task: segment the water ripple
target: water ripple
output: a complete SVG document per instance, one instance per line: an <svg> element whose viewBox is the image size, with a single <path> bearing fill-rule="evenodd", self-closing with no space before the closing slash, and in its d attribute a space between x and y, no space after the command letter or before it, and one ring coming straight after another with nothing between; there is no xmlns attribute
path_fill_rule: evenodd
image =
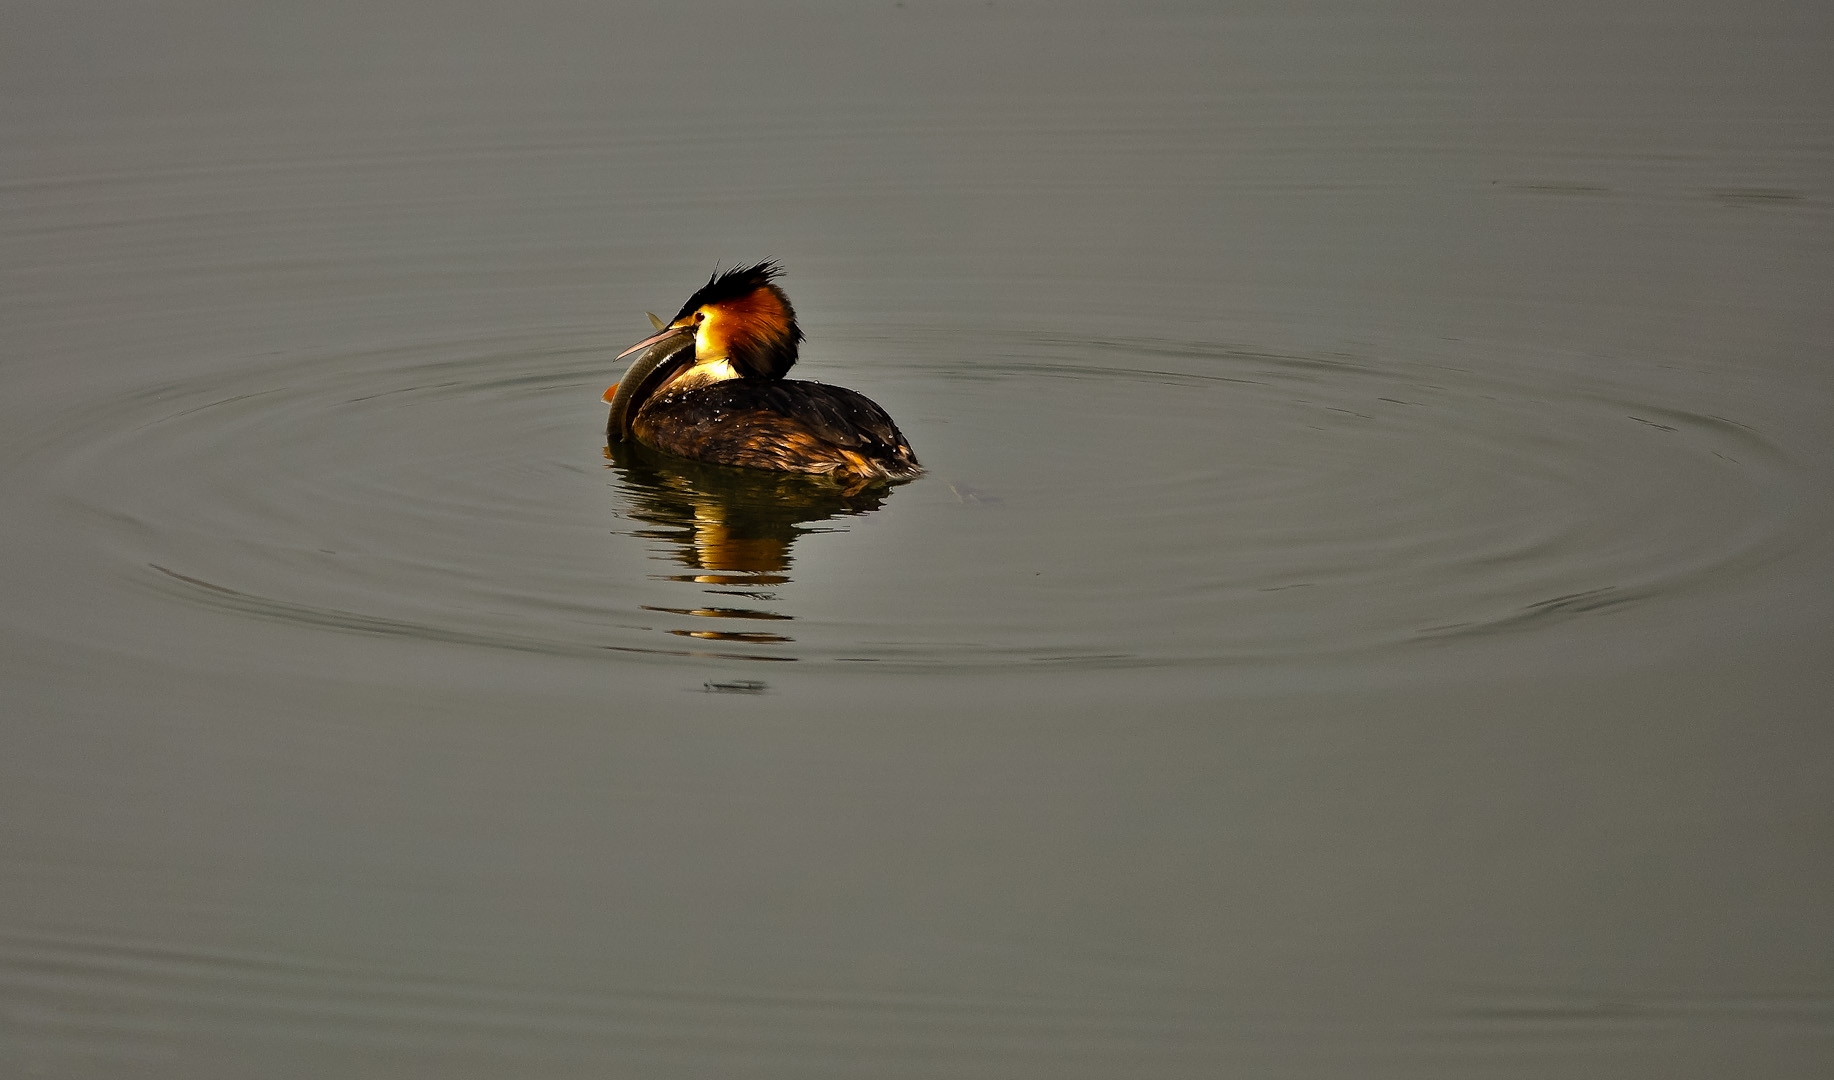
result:
<svg viewBox="0 0 1834 1080"><path fill-rule="evenodd" d="M1336 658L1394 661L1408 652L1513 637L1727 586L1791 549L1802 527L1791 515L1803 472L1753 424L1665 399L1647 385L1442 346L1421 353L1288 355L1198 342L1090 339L1009 331L969 356L932 332L882 336L859 350L881 355L829 378L868 387L899 413L933 476L905 489L852 491L626 453L605 461L597 392L616 370L596 340L463 340L300 360L130 390L71 409L38 432L37 454L94 544L167 601L319 629L558 655L876 663L919 669L1049 665L1314 664ZM717 653L682 647L682 639L722 643Z"/></svg>

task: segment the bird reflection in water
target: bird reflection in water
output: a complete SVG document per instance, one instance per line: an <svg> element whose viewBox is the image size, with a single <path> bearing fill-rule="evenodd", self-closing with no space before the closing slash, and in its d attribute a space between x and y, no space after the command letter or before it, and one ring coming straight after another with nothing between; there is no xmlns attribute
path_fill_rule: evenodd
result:
<svg viewBox="0 0 1834 1080"><path fill-rule="evenodd" d="M670 635L713 641L769 645L787 644L795 640L764 625L791 621L793 616L753 606L776 601L775 588L791 581L792 547L800 535L835 530L817 523L874 512L893 490L884 484L859 481L849 484L798 474L710 465L655 451L633 440L609 443L605 454L624 482L628 517L653 527L633 530L633 535L664 542L662 550L688 572L660 575L661 579L699 585L705 594L723 598L720 602L678 607L644 605L645 610L715 620L745 628L667 629ZM747 659L794 659L789 657L748 654Z"/></svg>

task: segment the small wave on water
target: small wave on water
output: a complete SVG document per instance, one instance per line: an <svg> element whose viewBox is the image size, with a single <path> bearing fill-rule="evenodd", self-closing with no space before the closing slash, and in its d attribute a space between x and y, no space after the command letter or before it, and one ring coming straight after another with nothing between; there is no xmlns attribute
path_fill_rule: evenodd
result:
<svg viewBox="0 0 1834 1080"><path fill-rule="evenodd" d="M171 602L320 629L566 656L873 664L928 671L996 666L1320 665L1470 645L1728 585L1789 547L1797 472L1774 442L1738 419L1690 410L1631 384L1536 361L1462 354L1457 342L1410 354L1287 355L1200 343L1008 333L973 355L919 330L854 345L874 360L825 377L867 388L897 413L932 473L911 486L854 490L604 448L598 391L617 371L598 341L470 340L311 358L147 387L85 404L60 419L49 469L121 576Z"/></svg>

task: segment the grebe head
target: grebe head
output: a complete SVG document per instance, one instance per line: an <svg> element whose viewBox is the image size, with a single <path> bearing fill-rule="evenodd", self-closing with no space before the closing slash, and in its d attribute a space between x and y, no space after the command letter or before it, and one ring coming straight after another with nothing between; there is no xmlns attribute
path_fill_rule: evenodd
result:
<svg viewBox="0 0 1834 1080"><path fill-rule="evenodd" d="M709 282L691 296L674 319L654 335L630 347L621 356L676 338L693 337L695 366L703 379L742 377L780 380L795 362L803 336L787 296L772 281L783 272L775 262L767 261L711 275Z"/></svg>
<svg viewBox="0 0 1834 1080"><path fill-rule="evenodd" d="M651 315L659 332L626 349L619 358L647 349L627 370L623 379L603 395L612 406L607 433L614 442L629 436L632 421L647 400L664 390L739 378L781 379L795 362L802 335L787 297L772 281L783 271L772 261L713 274L706 285L692 295L673 321L665 325Z"/></svg>

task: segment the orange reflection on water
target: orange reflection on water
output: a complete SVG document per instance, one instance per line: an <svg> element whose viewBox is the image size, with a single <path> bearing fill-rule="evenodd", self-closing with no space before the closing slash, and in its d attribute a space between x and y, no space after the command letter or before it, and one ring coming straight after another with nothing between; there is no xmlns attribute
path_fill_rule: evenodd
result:
<svg viewBox="0 0 1834 1080"><path fill-rule="evenodd" d="M707 465L661 454L632 442L609 445L605 454L623 482L627 516L651 527L633 530L633 535L656 541L667 557L689 569L690 573L657 575L657 579L699 585L703 593L773 604L779 600L776 587L790 583L794 542L806 533L831 530L810 527L822 521L870 513L880 508L892 489L883 485L840 485L820 478ZM792 621L794 615L758 607L685 603L677 605L643 605L644 610L693 618L759 621ZM670 628L662 631L674 636L762 645L784 645L795 641L787 635L735 629Z"/></svg>

